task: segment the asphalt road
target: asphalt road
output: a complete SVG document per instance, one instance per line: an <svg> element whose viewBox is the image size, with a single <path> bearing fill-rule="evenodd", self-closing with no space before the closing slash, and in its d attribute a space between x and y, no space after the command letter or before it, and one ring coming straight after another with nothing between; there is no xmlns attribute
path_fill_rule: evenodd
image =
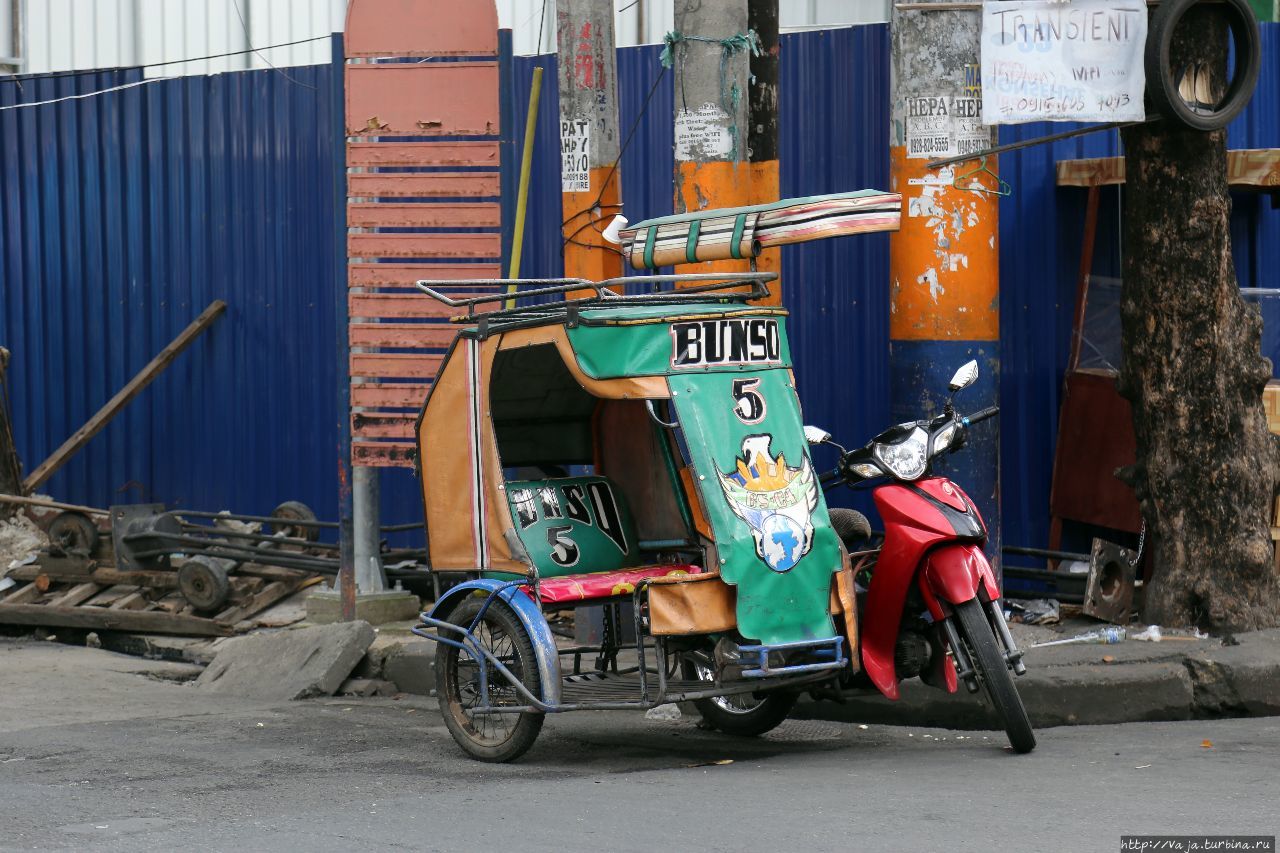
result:
<svg viewBox="0 0 1280 853"><path fill-rule="evenodd" d="M179 670L102 652L43 644L0 645L0 850L59 849L140 851L219 850L768 851L1103 851L1118 850L1121 834L1276 834L1280 819L1280 718L1046 729L1034 754L1017 757L1005 749L1003 734L792 720L764 738L741 740L698 730L689 719L656 722L630 713L575 714L549 720L537 745L516 765L474 763L455 749L430 701L332 699L257 707L156 679L180 675Z"/></svg>

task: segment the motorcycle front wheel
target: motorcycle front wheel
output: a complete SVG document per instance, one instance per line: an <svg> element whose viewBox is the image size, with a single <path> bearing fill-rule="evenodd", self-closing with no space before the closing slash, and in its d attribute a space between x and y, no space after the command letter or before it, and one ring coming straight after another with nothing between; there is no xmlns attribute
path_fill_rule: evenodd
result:
<svg viewBox="0 0 1280 853"><path fill-rule="evenodd" d="M1028 716L991 626L984 612L982 603L976 598L953 607L960 635L987 695L1005 729L1011 745L1016 753L1028 753L1036 747L1036 739Z"/></svg>

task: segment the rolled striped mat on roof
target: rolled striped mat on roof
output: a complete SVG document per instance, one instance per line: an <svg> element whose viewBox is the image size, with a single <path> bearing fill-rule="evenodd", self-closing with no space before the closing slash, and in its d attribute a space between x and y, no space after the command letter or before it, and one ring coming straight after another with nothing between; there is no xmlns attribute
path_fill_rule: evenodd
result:
<svg viewBox="0 0 1280 853"><path fill-rule="evenodd" d="M847 235L897 230L900 224L901 195L873 190L782 200L774 203L746 207L708 210L642 221L620 232L624 255L635 269L648 269L677 264L716 260L750 258L769 247Z"/></svg>

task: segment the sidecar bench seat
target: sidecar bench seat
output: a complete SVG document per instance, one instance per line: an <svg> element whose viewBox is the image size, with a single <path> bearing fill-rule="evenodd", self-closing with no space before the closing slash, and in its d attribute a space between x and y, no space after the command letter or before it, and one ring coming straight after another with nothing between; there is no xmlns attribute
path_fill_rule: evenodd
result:
<svg viewBox="0 0 1280 853"><path fill-rule="evenodd" d="M646 566L612 571L588 573L543 579L538 584L539 600L544 604L572 604L623 595L629 595L640 581L657 578L675 578L700 574L702 567L689 564L671 564ZM522 587L528 593L528 587Z"/></svg>

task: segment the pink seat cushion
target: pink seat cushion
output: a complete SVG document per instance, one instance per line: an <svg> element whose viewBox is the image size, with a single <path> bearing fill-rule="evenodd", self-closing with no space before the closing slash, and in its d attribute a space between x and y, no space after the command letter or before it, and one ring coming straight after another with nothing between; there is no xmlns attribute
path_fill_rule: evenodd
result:
<svg viewBox="0 0 1280 853"><path fill-rule="evenodd" d="M653 578L701 573L701 567L687 564L667 564L551 578L540 581L538 588L541 602L545 604L570 603L631 594L640 581ZM526 593L530 592L527 586L522 588Z"/></svg>

